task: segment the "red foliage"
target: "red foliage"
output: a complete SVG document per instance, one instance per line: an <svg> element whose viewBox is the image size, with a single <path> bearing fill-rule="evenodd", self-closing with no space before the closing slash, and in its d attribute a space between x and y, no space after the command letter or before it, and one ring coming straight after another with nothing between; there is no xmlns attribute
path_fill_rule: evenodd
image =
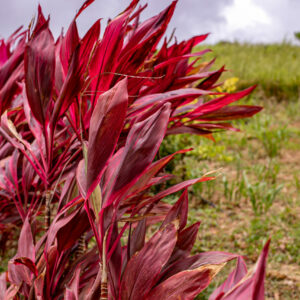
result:
<svg viewBox="0 0 300 300"><path fill-rule="evenodd" d="M166 181L172 176L160 172L175 154L155 160L162 141L167 134L187 133L210 135L216 130L232 129L231 125L220 121L249 117L260 111L261 107L228 105L249 94L253 88L232 94L219 94L214 91L217 81L224 69L209 72L210 64L199 66L189 60L190 56L200 58L206 51L192 53L192 48L205 39L206 35L197 36L187 41L171 44L165 38L160 49L156 48L165 32L176 5L176 0L161 13L139 24L139 15L145 7L136 9L139 0L132 1L129 7L109 23L100 39L100 21L96 22L83 38L79 37L75 19L94 1L88 0L79 10L65 35L61 35L55 42L40 6L35 26L32 30L16 31L7 41L1 40L0 63L0 109L1 115L0 138L0 205L1 250L4 251L12 226L21 228L17 253L9 262L7 276L0 276L0 299L15 299L21 295L27 299L148 299L192 299L205 288L226 262L240 256L228 253L210 252L189 256L196 239L199 223L187 227L188 199L187 187L195 183L213 179L209 177L197 178L183 182L153 195L150 191L151 187ZM263 280L267 251L266 247L252 276L241 282L246 270L240 257L237 269L210 299L245 299L245 291L254 299L263 299ZM164 202L162 198L184 189L183 193L174 207ZM162 222L161 228L147 241L146 232L151 224ZM211 101L206 95L218 96ZM184 153L189 150L181 150L176 153Z"/></svg>

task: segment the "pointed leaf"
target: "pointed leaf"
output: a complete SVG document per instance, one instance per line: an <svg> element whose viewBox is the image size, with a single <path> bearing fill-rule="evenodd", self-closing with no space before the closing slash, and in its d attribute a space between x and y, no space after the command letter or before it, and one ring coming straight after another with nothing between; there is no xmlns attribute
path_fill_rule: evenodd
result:
<svg viewBox="0 0 300 300"><path fill-rule="evenodd" d="M264 279L266 271L266 261L268 253L269 248L270 240L269 240L264 247L260 256L253 271L246 274L242 280L241 280L225 294L225 295L217 299L228 300L233 300L237 299L244 300L265 300L264 293Z"/></svg>
<svg viewBox="0 0 300 300"><path fill-rule="evenodd" d="M227 279L224 282L224 283L220 286L210 295L209 300L218 300L222 299L222 296L234 287L247 273L247 268L245 263L242 257L239 257L237 261L237 265L235 270L231 272Z"/></svg>
<svg viewBox="0 0 300 300"><path fill-rule="evenodd" d="M218 265L209 265L197 268L198 269L184 271L177 274L169 278L160 284L156 287L151 292L146 299L165 300L165 299L172 300L182 299L187 300L193 300L200 292L206 288L217 273L223 268L224 264Z"/></svg>
<svg viewBox="0 0 300 300"><path fill-rule="evenodd" d="M122 278L121 289L121 300L137 300L142 299L146 296L157 281L159 273L164 265L168 260L172 252L176 242L176 230L173 224L170 224L162 230L158 231L145 245L140 252L133 256L128 263Z"/></svg>
<svg viewBox="0 0 300 300"><path fill-rule="evenodd" d="M122 159L115 173L115 177L111 181L111 185L110 194L113 195L112 198L118 193L125 197L124 189L127 189L137 181L139 177L152 162L158 150L166 131L167 126L170 113L170 104L165 104L149 117L140 121L135 123L129 133L124 150L122 154Z"/></svg>
<svg viewBox="0 0 300 300"><path fill-rule="evenodd" d="M94 189L99 182L103 173L104 167L115 149L119 136L124 125L124 123L127 106L128 97L127 92L127 80L125 79L121 81L109 91L101 95L98 100L91 118L89 136L87 172L87 182L86 186L88 198Z"/></svg>
<svg viewBox="0 0 300 300"><path fill-rule="evenodd" d="M213 177L202 177L200 178L192 179L182 182L171 187L159 193L153 197L145 199L145 200L140 202L135 209L135 212L137 212L141 209L147 205L156 203L157 202L163 198L169 195L177 192L196 183L201 182L212 180L215 178Z"/></svg>
<svg viewBox="0 0 300 300"><path fill-rule="evenodd" d="M230 253L214 251L209 252L205 252L181 259L180 259L171 265L164 271L163 275L160 279L160 282L162 282L168 278L182 271L187 270L193 270L206 265L217 265L225 263L238 257L239 255L234 254Z"/></svg>
<svg viewBox="0 0 300 300"><path fill-rule="evenodd" d="M132 257L136 252L140 251L143 247L145 242L146 228L146 220L144 219L140 221L139 221L131 236L130 237L130 244L128 245L130 249L129 250L129 257Z"/></svg>
<svg viewBox="0 0 300 300"><path fill-rule="evenodd" d="M27 44L26 48L24 61L25 71L25 77L26 91L30 107L35 118L40 124L45 125L46 115L52 92L54 82L55 66L55 50L53 37L48 28L44 28Z"/></svg>
<svg viewBox="0 0 300 300"><path fill-rule="evenodd" d="M189 255L192 249L197 238L198 233L200 224L200 222L197 222L178 233L178 237L176 245L168 263L168 266L172 264L176 261L186 257Z"/></svg>
<svg viewBox="0 0 300 300"><path fill-rule="evenodd" d="M188 209L188 193L186 188L183 193L177 202L173 205L171 209L168 213L166 217L161 226L161 228L167 224L171 223L177 219L179 222L179 226L178 231L182 230L186 225L187 221Z"/></svg>
<svg viewBox="0 0 300 300"><path fill-rule="evenodd" d="M65 290L65 298L63 299L70 300L78 300L79 292L79 284L81 268L79 267L78 266L74 274L74 275L68 285Z"/></svg>

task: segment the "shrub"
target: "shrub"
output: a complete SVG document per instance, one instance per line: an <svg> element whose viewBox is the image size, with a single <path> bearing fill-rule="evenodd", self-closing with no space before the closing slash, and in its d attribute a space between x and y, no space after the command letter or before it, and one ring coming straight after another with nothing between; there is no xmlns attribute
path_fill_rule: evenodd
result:
<svg viewBox="0 0 300 300"><path fill-rule="evenodd" d="M175 8L176 0L160 14L139 24L139 15L146 7L136 7L139 1L135 0L120 14L108 24L100 40L100 20L96 21L83 38L79 38L76 22L82 11L94 1L89 0L84 3L74 18L67 32L55 41L40 7L35 25L24 31L18 30L6 41L1 40L0 101L1 122L0 135L1 250L5 256L9 244L17 249L15 255L8 263L7 271L0 276L0 294L2 299L119 299L192 299L206 287L227 261L238 258L237 269L229 275L229 279L212 295L210 299L263 299L263 281L268 244L264 248L256 268L252 273L247 273L243 259L234 253L209 252L190 255L200 223L187 226L188 202L188 185L214 179L206 176L182 182L153 194L150 187L162 184L172 177L161 171L173 157L190 150L181 150L160 159L157 155L160 145L166 134L189 133L209 136L216 130L230 129L231 125L225 121L252 116L262 108L251 106L227 106L252 92L253 87L233 94L213 91L224 68L210 72L211 64L195 64L207 50L192 54L193 47L203 41L207 35L197 36L187 41L171 44L165 38L160 49L156 47L162 38ZM164 197L183 190L182 195L173 206L163 201ZM20 233L17 245L13 243L13 236L19 227ZM189 57L196 57L196 61L190 62Z"/></svg>

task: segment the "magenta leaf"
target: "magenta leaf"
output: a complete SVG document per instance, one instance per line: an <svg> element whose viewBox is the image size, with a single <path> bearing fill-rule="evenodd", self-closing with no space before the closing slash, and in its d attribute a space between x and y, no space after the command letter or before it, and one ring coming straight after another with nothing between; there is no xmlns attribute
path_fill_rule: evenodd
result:
<svg viewBox="0 0 300 300"><path fill-rule="evenodd" d="M125 194L125 189L127 189L136 182L143 172L152 162L156 154L165 134L170 112L170 104L165 104L149 117L135 123L129 133L119 166L115 173L115 176L111 180L110 194L113 199L117 193L121 194L121 190L123 193L122 198Z"/></svg>
<svg viewBox="0 0 300 300"><path fill-rule="evenodd" d="M173 252L171 256L167 266L171 265L172 264L176 261L183 258L187 257L190 253L192 249L197 238L200 222L198 222L184 229L178 233L178 238Z"/></svg>
<svg viewBox="0 0 300 300"><path fill-rule="evenodd" d="M33 273L35 276L37 273L34 263L35 261L35 251L31 229L29 222L28 217L27 217L24 222L20 235L18 243L18 249L17 253L13 259L9 262L8 267L8 277L10 281L16 285L20 285L23 281L30 285Z"/></svg>
<svg viewBox="0 0 300 300"><path fill-rule="evenodd" d="M29 104L33 114L36 119L40 124L45 125L47 115L47 111L51 96L54 82L55 66L55 52L53 36L47 27L37 33L27 45L26 48L24 61L25 71L25 78L26 90Z"/></svg>
<svg viewBox="0 0 300 300"><path fill-rule="evenodd" d="M159 274L164 265L168 260L172 252L176 242L176 230L174 225L170 224L156 233L137 254L132 257L129 261L122 277L121 286L121 299L132 300L144 299L153 285L154 286L158 279Z"/></svg>
<svg viewBox="0 0 300 300"><path fill-rule="evenodd" d="M66 288L65 293L65 298L63 299L70 300L78 300L79 292L79 286L80 274L81 270L79 266L75 271L74 275Z"/></svg>
<svg viewBox="0 0 300 300"><path fill-rule="evenodd" d="M115 149L119 136L124 125L124 123L127 106L128 97L127 92L127 80L125 79L121 81L109 91L101 95L98 100L91 118L89 137L87 172L87 182L86 186L87 192L86 198L92 193L97 184L98 184L103 173L104 167Z"/></svg>
<svg viewBox="0 0 300 300"><path fill-rule="evenodd" d="M229 291L236 285L237 285L240 280L247 274L247 268L245 263L242 257L238 257L237 261L237 265L235 270L231 272L227 279L225 280L223 284L219 287L210 295L209 300L218 300L222 299L223 295L227 293Z"/></svg>
<svg viewBox="0 0 300 300"><path fill-rule="evenodd" d="M192 300L203 290L208 286L214 275L215 268L202 268L204 269L196 270L198 269L193 270L183 271L169 278L165 281L153 289L149 295L144 299L151 300L149 299L162 300L166 299L171 300L183 299L188 300Z"/></svg>
<svg viewBox="0 0 300 300"><path fill-rule="evenodd" d="M160 282L162 282L168 278L182 271L187 270L192 270L197 269L206 265L218 265L223 264L240 256L235 254L230 253L215 251L210 252L205 252L197 254L193 256L186 257L176 261L165 270L164 269L163 275L160 279Z"/></svg>
<svg viewBox="0 0 300 300"><path fill-rule="evenodd" d="M182 230L186 225L187 221L188 209L188 192L186 188L183 193L179 199L171 209L168 213L166 217L161 226L162 227L169 223L173 222L177 219L179 222L179 226L178 231Z"/></svg>
<svg viewBox="0 0 300 300"><path fill-rule="evenodd" d="M265 300L264 291L264 281L266 270L266 261L270 244L270 240L268 240L263 249L259 258L253 271L247 274L240 280L234 285L232 283L229 290L224 294L220 291L221 297L216 298L214 299L223 300L233 300L237 299L246 300ZM237 266L236 272L241 277L240 273L244 273L245 265L241 264Z"/></svg>

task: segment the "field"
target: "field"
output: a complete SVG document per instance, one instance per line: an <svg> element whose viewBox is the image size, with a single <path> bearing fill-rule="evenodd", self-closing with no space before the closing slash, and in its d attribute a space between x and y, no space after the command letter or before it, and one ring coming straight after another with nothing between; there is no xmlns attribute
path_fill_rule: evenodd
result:
<svg viewBox="0 0 300 300"><path fill-rule="evenodd" d="M169 136L162 150L164 154L192 146L194 150L174 161L168 169L177 175L178 180L197 177L209 171L216 170L216 181L195 185L191 191L191 205L194 209L190 213L191 221L201 220L202 224L196 251L220 250L244 254L249 266L253 265L263 245L270 236L272 240L266 280L267 299L296 299L300 294L300 140L300 47L287 44L273 45L245 45L225 43L209 46L214 51L206 56L206 60L216 57L216 68L225 64L228 71L223 78L225 82L223 89L230 91L239 90L254 84L258 85L254 93L248 98L243 100L243 104L261 105L265 109L253 118L235 123L241 132L220 132L215 135L215 141L195 136ZM214 286L208 288L207 294L198 299L207 299ZM215 281L215 286L222 281L222 273Z"/></svg>

